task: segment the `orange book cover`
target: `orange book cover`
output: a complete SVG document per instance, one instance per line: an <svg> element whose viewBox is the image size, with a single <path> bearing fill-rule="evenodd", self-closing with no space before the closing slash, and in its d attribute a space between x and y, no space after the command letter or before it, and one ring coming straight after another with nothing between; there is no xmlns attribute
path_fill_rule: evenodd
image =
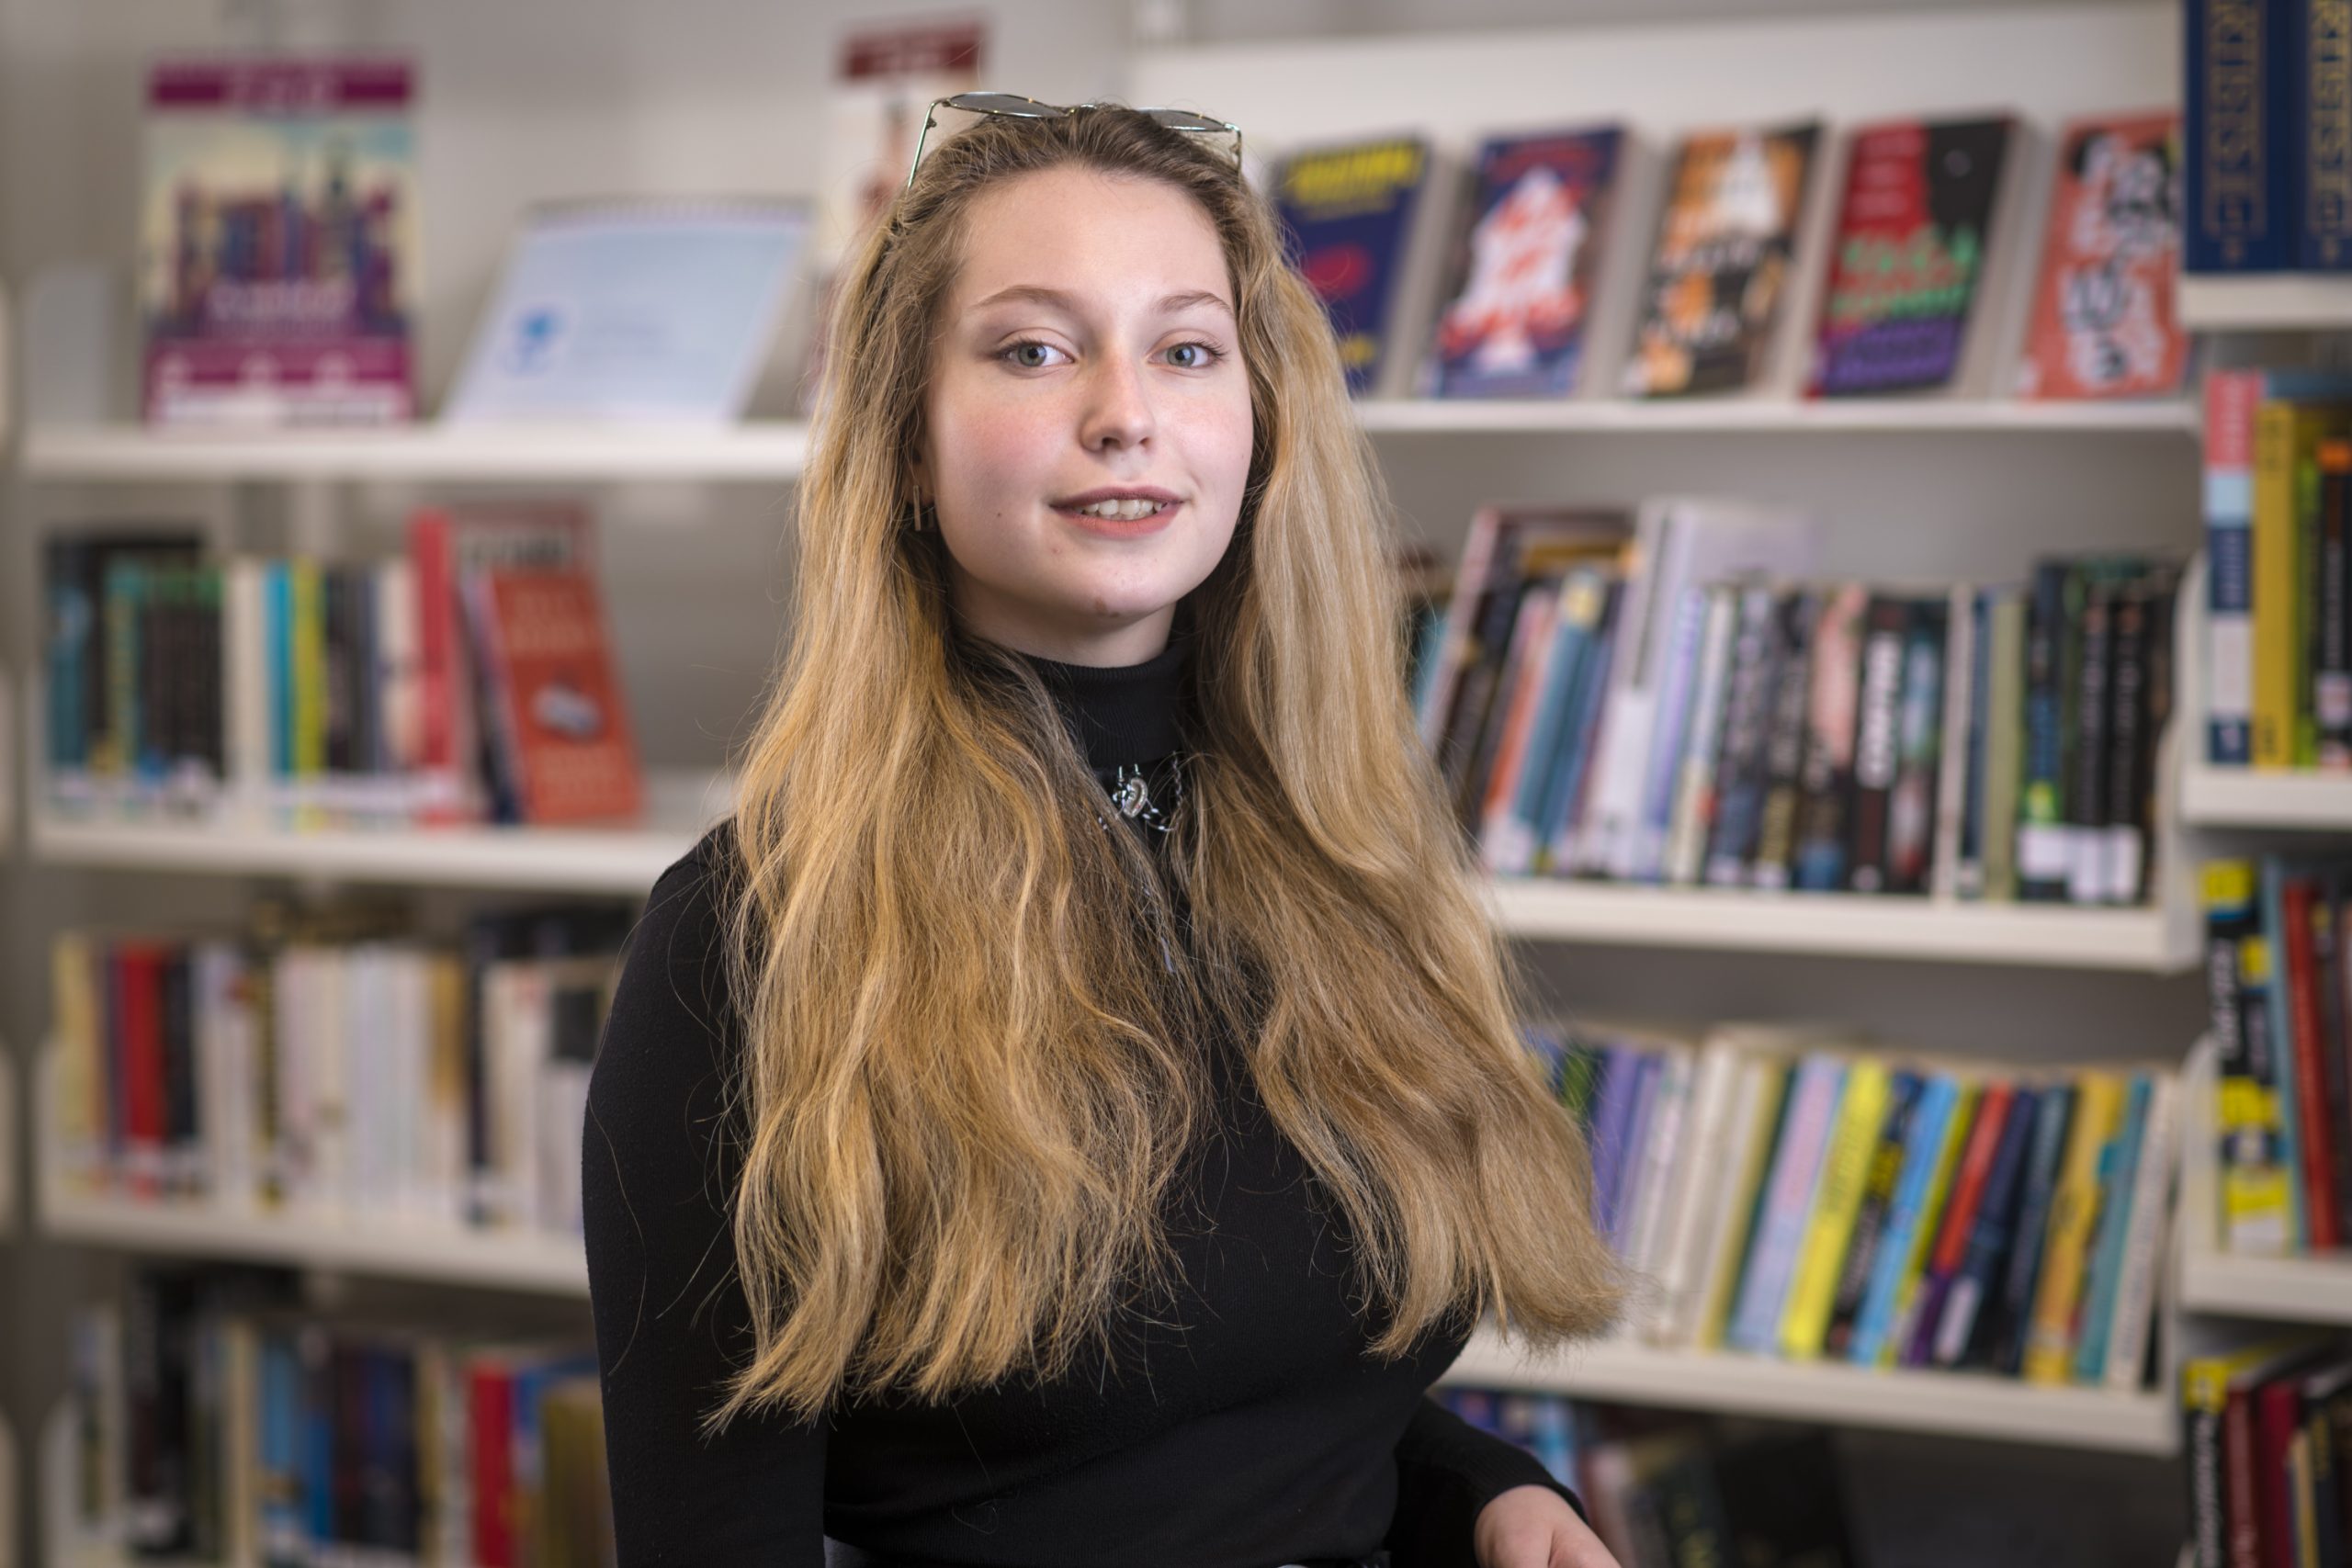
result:
<svg viewBox="0 0 2352 1568"><path fill-rule="evenodd" d="M543 824L633 817L642 809L642 781L627 708L608 643L594 577L585 570L527 570L486 572L487 626L501 745L511 769L519 815L526 823Z"/></svg>
<svg viewBox="0 0 2352 1568"><path fill-rule="evenodd" d="M2018 373L2018 395L2028 399L2075 400L2171 394L2182 389L2188 343L2175 312L2181 228L2180 119L2175 112L2074 121L2062 135L2032 312Z"/></svg>

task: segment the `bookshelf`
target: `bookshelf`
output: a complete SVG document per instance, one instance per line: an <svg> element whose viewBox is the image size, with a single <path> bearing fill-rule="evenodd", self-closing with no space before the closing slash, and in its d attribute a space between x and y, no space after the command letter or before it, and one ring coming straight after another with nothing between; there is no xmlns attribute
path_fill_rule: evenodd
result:
<svg viewBox="0 0 2352 1568"><path fill-rule="evenodd" d="M1868 116L1984 105L1988 88L2046 125L2073 111L2123 107L2171 96L2178 70L2165 5L1989 8L1969 16L1811 17L1546 31L1469 33L1397 40L1315 40L1308 73L1291 45L1147 52L1130 73L1131 102L1215 103L1271 145L1416 121L1447 134L1625 109L1660 128L1820 109L1834 127ZM2101 476L2166 467L2192 474L2199 423L2191 403L2031 405L1980 397L1813 402L1776 397L1643 404L1592 398L1542 404L1374 400L1360 409L1388 465L1445 470L1453 520L1476 501L1460 478L1494 452L1509 481L1572 495L1580 482L1634 494L1618 455L1654 484L1690 454L1703 470L1714 436L1744 437L1766 471L1756 483L1796 492L1893 447L1926 455L1898 490L1884 463L1841 497L1840 542L1880 570L1894 552L1870 540L1893 527L1934 573L1987 570L1947 566L1948 539L1974 527L1982 559L2021 564L2052 514L1996 505L1955 526L1980 475L1996 489L2005 468L2032 468L2066 498ZM1532 942L1814 956L1838 961L1819 999L1834 1010L1846 961L1943 960L1952 967L1921 988L1921 1010L1972 1006L1994 966L2076 969L2114 988L2194 969L2194 912L2176 898L2154 909L2097 910L1528 881L1490 887L1501 928ZM645 434L556 428L481 434L427 427L365 435L214 436L158 434L118 420L37 420L24 432L17 478L32 488L370 481L521 483L689 480L748 487L797 479L808 435L797 423L763 422L718 432ZM640 895L714 811L707 773L656 777L650 823L629 830L285 833L255 823L104 824L59 814L30 791L28 849L40 863L201 875L346 878L474 888ZM1530 1368L1482 1335L1453 1375L1608 1398L2154 1457L2175 1451L2174 1419L2163 1395L2111 1395L1923 1373L1880 1373L1621 1345L1592 1346L1560 1365ZM48 1200L35 1180L32 1213L50 1235L108 1248L267 1260L564 1297L582 1291L576 1257L491 1251L466 1235L353 1236L349 1227L266 1227L252 1217ZM1857 73L1850 61L1870 51L1895 68Z"/></svg>
<svg viewBox="0 0 2352 1568"><path fill-rule="evenodd" d="M17 1562L17 1539L20 1529L18 1498L18 1463L12 1423L5 1413L0 1413L0 1568L15 1568Z"/></svg>

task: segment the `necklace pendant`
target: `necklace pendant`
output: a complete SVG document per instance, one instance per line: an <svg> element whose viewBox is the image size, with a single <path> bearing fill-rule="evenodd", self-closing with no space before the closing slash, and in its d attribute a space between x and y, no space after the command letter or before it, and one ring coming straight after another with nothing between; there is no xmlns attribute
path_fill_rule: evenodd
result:
<svg viewBox="0 0 2352 1568"><path fill-rule="evenodd" d="M1149 809L1152 804L1145 779L1139 772L1122 780L1114 804L1125 817L1132 818Z"/></svg>

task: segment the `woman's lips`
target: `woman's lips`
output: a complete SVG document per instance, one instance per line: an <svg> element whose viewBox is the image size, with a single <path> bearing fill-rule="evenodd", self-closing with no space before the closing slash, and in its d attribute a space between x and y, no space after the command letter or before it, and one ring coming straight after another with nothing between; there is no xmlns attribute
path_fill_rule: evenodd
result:
<svg viewBox="0 0 2352 1568"><path fill-rule="evenodd" d="M1166 527L1183 503L1180 501L1165 503L1159 511L1132 521L1110 518L1057 506L1053 508L1057 513L1083 530L1107 537L1128 538L1147 536Z"/></svg>

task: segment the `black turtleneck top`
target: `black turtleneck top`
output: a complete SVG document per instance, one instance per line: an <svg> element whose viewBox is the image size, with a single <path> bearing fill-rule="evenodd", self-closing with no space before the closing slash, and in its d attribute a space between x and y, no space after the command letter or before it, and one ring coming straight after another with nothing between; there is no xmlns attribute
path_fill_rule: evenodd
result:
<svg viewBox="0 0 2352 1568"><path fill-rule="evenodd" d="M1477 1568L1470 1542L1477 1511L1508 1487L1538 1483L1577 1503L1522 1450L1469 1427L1424 1394L1464 1347L1458 1334L1430 1335L1411 1356L1387 1364L1368 1357L1335 1209L1317 1204L1306 1164L1273 1127L1223 1041L1213 1053L1218 1116L1169 1221L1185 1294L1175 1323L1143 1314L1120 1326L1121 1353L1041 1385L1017 1377L944 1404L845 1402L809 1424L745 1416L707 1445L694 1426L752 1341L729 1228L741 1127L719 1135L723 1074L743 1046L721 964L724 825L661 876L628 945L592 1079L584 1134L583 1219L620 1568L721 1563L729 1568L822 1568L830 1537L897 1568L1258 1568L1393 1554L1394 1568ZM1122 820L1154 845L1167 842L1153 816L1179 808L1188 644L1181 635L1161 655L1135 666L1099 669L1035 659Z"/></svg>

